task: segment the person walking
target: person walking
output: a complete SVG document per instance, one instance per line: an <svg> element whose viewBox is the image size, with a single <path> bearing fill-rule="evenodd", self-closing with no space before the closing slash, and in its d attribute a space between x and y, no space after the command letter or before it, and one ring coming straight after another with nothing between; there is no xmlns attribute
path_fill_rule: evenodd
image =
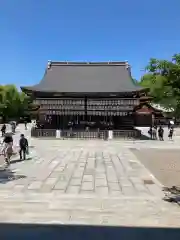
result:
<svg viewBox="0 0 180 240"><path fill-rule="evenodd" d="M2 136L3 138L6 132L6 124L3 124L2 129L1 127Z"/></svg>
<svg viewBox="0 0 180 240"><path fill-rule="evenodd" d="M19 149L20 160L26 160L26 156L28 149L28 141L25 137L24 134L21 134L19 142L20 151Z"/></svg>
<svg viewBox="0 0 180 240"><path fill-rule="evenodd" d="M173 135L174 131L173 127L171 125L171 129L170 127L168 138L169 136L169 140L172 140Z"/></svg>
<svg viewBox="0 0 180 240"><path fill-rule="evenodd" d="M161 125L158 130L158 136L160 141L164 141L164 137L163 139L164 134L164 130Z"/></svg>
<svg viewBox="0 0 180 240"><path fill-rule="evenodd" d="M5 162L6 165L10 165L10 159L13 153L13 139L11 134L6 134L3 141L4 146L3 151L4 158Z"/></svg>
<svg viewBox="0 0 180 240"><path fill-rule="evenodd" d="M27 130L27 121L25 120L24 122L25 126L25 130Z"/></svg>
<svg viewBox="0 0 180 240"><path fill-rule="evenodd" d="M152 127L150 127L148 131L148 135L149 133L151 140L152 138Z"/></svg>
<svg viewBox="0 0 180 240"><path fill-rule="evenodd" d="M16 123L13 121L12 120L11 125L12 133L15 134L16 127Z"/></svg>
<svg viewBox="0 0 180 240"><path fill-rule="evenodd" d="M152 129L152 139L155 140L157 139L157 128L154 126Z"/></svg>
<svg viewBox="0 0 180 240"><path fill-rule="evenodd" d="M171 125L170 120L168 123L168 131L170 129Z"/></svg>

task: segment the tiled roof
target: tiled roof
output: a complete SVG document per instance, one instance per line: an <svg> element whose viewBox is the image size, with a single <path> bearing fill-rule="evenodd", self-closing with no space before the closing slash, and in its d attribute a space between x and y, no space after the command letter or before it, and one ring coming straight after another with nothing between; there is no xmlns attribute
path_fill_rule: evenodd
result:
<svg viewBox="0 0 180 240"><path fill-rule="evenodd" d="M131 78L130 67L127 62L66 62L48 62L48 66L44 75L40 83L31 87L24 87L24 88L38 91L51 92L62 92L66 93L70 92L85 93L91 93L95 92L99 93L108 92L126 92L137 91L143 88L134 84Z"/></svg>

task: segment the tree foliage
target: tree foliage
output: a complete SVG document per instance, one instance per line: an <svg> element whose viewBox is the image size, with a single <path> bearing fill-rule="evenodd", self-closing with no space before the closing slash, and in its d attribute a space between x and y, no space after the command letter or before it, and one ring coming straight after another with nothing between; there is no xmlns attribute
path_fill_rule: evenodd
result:
<svg viewBox="0 0 180 240"><path fill-rule="evenodd" d="M24 93L19 91L18 90L15 85L0 85L0 116L6 119L11 119L15 118L24 117L29 109L30 102L30 98Z"/></svg>
<svg viewBox="0 0 180 240"><path fill-rule="evenodd" d="M162 105L167 108L171 107L175 109L175 113L180 116L180 61L180 54L175 54L172 58L171 60L161 60L153 58L151 58L147 67L146 68L146 74L141 78L140 83L141 86L149 88L149 92L151 96L153 96L155 104L156 103L158 103Z"/></svg>

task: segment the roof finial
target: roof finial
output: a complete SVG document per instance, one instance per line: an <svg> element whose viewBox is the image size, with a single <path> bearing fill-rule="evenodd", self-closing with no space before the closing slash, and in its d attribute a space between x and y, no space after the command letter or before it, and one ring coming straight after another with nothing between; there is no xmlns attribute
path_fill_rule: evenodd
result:
<svg viewBox="0 0 180 240"><path fill-rule="evenodd" d="M51 60L48 60L48 69L52 68L51 67Z"/></svg>
<svg viewBox="0 0 180 240"><path fill-rule="evenodd" d="M127 70L129 68L129 64L127 60L125 62Z"/></svg>

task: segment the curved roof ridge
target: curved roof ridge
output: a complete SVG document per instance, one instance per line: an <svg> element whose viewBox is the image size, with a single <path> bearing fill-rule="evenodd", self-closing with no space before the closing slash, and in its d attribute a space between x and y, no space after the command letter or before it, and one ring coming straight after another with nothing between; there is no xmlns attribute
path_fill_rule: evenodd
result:
<svg viewBox="0 0 180 240"><path fill-rule="evenodd" d="M101 65L105 66L110 65L118 65L125 66L129 63L126 61L101 61L103 62L99 61L100 62L96 61L48 61L48 65L54 65L52 66L59 65L57 66L66 65L85 65L83 66L92 65L97 65L97 66Z"/></svg>
<svg viewBox="0 0 180 240"><path fill-rule="evenodd" d="M56 62L48 61L48 65L46 69L43 77L41 81L32 88L41 91L45 91L54 92L54 91L66 93L71 92L83 93L84 92L99 92L103 93L112 92L110 93L119 92L130 92L135 91L142 90L142 87L136 86L132 83L130 67L127 61L111 62Z"/></svg>

